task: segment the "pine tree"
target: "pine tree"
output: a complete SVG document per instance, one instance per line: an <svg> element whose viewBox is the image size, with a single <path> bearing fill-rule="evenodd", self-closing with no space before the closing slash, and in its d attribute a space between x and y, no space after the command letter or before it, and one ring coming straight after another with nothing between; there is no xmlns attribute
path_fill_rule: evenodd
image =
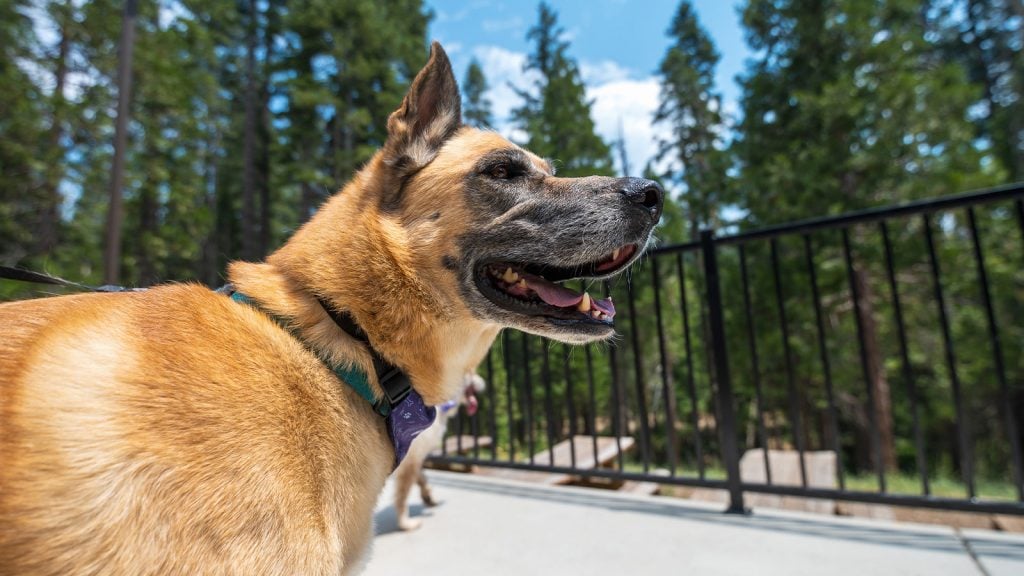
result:
<svg viewBox="0 0 1024 576"><path fill-rule="evenodd" d="M493 124L493 120L490 100L486 97L486 93L489 88L483 71L478 61L474 58L468 66L462 89L464 99L463 106L463 116L466 123L477 128L490 128Z"/></svg>
<svg viewBox="0 0 1024 576"><path fill-rule="evenodd" d="M107 219L104 261L104 282L108 284L116 284L120 281L122 229L124 216L123 211L123 195L124 167L127 143L127 132L132 85L132 58L135 39L135 21L137 14L137 0L126 0L122 14L122 29L119 43L118 92L118 104L114 143L114 156L110 179L110 200Z"/></svg>
<svg viewBox="0 0 1024 576"><path fill-rule="evenodd" d="M691 237L695 239L701 227L716 225L718 206L726 184L726 155L719 146L720 135L725 128L721 113L721 97L714 92L714 75L719 56L709 36L701 26L690 3L684 0L679 7L667 34L674 41L659 66L661 81L660 101L654 120L669 127L671 136L658 142L658 161L672 160L668 168L660 175L661 179L674 184L680 189L689 216Z"/></svg>
<svg viewBox="0 0 1024 576"><path fill-rule="evenodd" d="M523 72L534 72L538 77L532 90L518 92L525 102L521 107L513 111L513 119L528 136L526 147L540 156L554 159L558 165L558 174L566 176L580 176L598 174L613 175L613 168L610 148L596 133L591 111L592 102L587 100L584 86L576 63L567 55L569 43L562 38L564 31L558 26L556 13L543 1L539 6L539 22L529 30L527 38L535 44Z"/></svg>
<svg viewBox="0 0 1024 576"><path fill-rule="evenodd" d="M926 38L920 4L909 0L886 0L869 9L854 0L827 3L819 0L751 0L743 13L749 43L761 56L743 80L743 115L736 151L741 164L744 208L750 211L748 222L762 224L846 211L883 203L955 192L968 186L954 175L979 173L979 155L974 148L967 110L978 94L956 63L944 62L936 46Z"/></svg>
<svg viewBox="0 0 1024 576"><path fill-rule="evenodd" d="M29 3L16 0L0 0L0 100L0 177L0 264L13 265L39 255L39 247L34 236L41 223L40 207L47 206L47 194L38 146L39 142L47 141L44 113L39 104L43 100L41 92L20 63L32 61L33 51L38 42L33 31L32 22L26 15Z"/></svg>
<svg viewBox="0 0 1024 576"><path fill-rule="evenodd" d="M945 39L947 57L961 62L966 66L971 80L983 87L976 122L979 137L990 140L993 153L1006 171L1010 181L1024 180L1024 36L1021 31L1024 26L1024 3L1020 0L957 0L945 5L935 19L934 27Z"/></svg>
<svg viewBox="0 0 1024 576"><path fill-rule="evenodd" d="M294 75L283 83L280 93L288 102L287 112L281 119L285 125L281 150L286 157L283 187L300 199L302 220L322 200L352 175L386 140L386 118L399 104L406 88L426 56L426 28L429 18L420 0L381 3L358 0L334 1L311 0L289 6L284 26L293 32L293 40L282 57L282 67L294 71Z"/></svg>

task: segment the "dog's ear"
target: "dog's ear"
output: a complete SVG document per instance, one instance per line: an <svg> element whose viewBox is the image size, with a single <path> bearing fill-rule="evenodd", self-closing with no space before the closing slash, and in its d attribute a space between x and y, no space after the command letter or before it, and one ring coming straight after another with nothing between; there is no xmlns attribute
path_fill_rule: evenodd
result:
<svg viewBox="0 0 1024 576"><path fill-rule="evenodd" d="M385 161L401 180L431 162L444 142L461 126L461 98L449 59L439 43L433 41L428 62L417 75L399 108L391 114L387 122L388 139L384 147Z"/></svg>

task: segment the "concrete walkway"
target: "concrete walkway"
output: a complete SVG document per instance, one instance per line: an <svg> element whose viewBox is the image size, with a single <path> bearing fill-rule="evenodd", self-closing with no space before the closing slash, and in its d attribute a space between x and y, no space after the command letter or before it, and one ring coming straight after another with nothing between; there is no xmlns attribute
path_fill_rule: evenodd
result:
<svg viewBox="0 0 1024 576"><path fill-rule="evenodd" d="M717 506L665 498L641 497L575 487L543 487L468 475L428 471L438 508L424 509L414 488L412 515L424 517L423 527L412 533L397 532L390 484L382 496L377 515L377 538L365 576L446 576L561 575L573 576L712 575L794 576L801 575L959 575L1024 576L1024 536L990 532L811 515L759 509L751 516L724 515Z"/></svg>

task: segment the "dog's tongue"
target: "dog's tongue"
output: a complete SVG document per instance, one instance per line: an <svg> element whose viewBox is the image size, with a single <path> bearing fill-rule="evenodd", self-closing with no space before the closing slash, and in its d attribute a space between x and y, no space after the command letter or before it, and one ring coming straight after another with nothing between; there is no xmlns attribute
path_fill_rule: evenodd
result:
<svg viewBox="0 0 1024 576"><path fill-rule="evenodd" d="M584 299L584 294L548 281L541 277L528 274L522 274L528 287L534 291L543 301L554 306L565 308L575 307ZM615 315L615 308L610 298L600 300L591 298L590 303L592 308L602 312L611 318Z"/></svg>

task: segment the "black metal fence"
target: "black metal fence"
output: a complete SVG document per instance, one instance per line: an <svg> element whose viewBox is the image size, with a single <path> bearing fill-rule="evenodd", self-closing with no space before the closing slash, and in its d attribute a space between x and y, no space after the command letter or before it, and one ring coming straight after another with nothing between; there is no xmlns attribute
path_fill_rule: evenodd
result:
<svg viewBox="0 0 1024 576"><path fill-rule="evenodd" d="M619 303L618 337L612 344L572 347L509 331L503 332L480 371L489 384L476 417L460 416L449 425L449 439L435 463L520 469L611 481L648 481L667 485L728 490L730 511L743 510L745 492L1024 515L1020 424L1024 416L1024 184L724 235L706 229L695 242L657 248L625 278L601 287ZM808 473L807 460L826 454L830 479ZM797 465L773 471L776 450Z"/></svg>

